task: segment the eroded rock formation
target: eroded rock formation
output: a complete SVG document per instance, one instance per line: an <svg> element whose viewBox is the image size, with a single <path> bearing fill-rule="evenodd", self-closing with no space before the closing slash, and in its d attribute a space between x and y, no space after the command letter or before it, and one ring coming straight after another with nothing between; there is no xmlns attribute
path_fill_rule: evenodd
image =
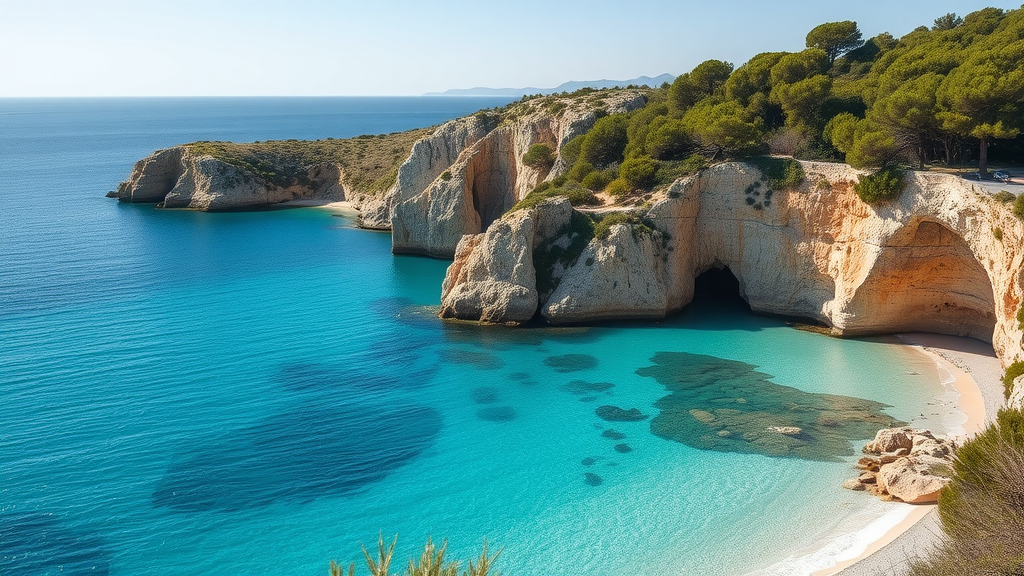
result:
<svg viewBox="0 0 1024 576"><path fill-rule="evenodd" d="M129 179L118 186L117 196L120 201L136 203L158 203L163 207L213 211L266 205L295 200L307 200L312 199L330 201L347 199L343 172L338 165L327 163L307 167L304 182L288 186L277 186L256 177L248 171L210 156L194 154L185 146L176 146L156 153L137 162Z"/></svg>
<svg viewBox="0 0 1024 576"><path fill-rule="evenodd" d="M549 270L535 270L537 279L550 278L554 288L539 287L538 312L551 323L573 323L597 319L662 317L674 313L692 300L695 277L708 269L727 267L739 280L740 292L754 311L810 319L830 327L837 336L920 330L969 336L991 342L1005 364L1022 357L1022 331L1015 318L1024 294L1024 225L1008 209L968 183L951 175L913 172L907 176L908 186L898 200L873 207L859 200L852 186L861 173L843 164L801 162L808 178L796 188L764 194L767 187L758 169L739 163L722 164L677 181L642 215L656 230L638 235L625 226L614 226L607 237L592 239L580 254L548 263ZM501 255L487 253L488 241L481 238L472 249L462 250L451 268L457 271L466 259L482 262ZM456 290L463 301L487 296L463 288L450 274L441 298L445 303ZM754 205L746 201L758 186L762 194ZM463 319L480 319L471 315L454 314ZM543 203L536 211L554 210Z"/></svg>
<svg viewBox="0 0 1024 576"><path fill-rule="evenodd" d="M856 478L848 480L842 486L852 490L865 490L885 500L894 499L909 503L933 503L937 501L940 491L950 480L948 475L951 470L954 447L953 443L948 440L934 436L930 431L904 427L879 430L874 440L865 445L863 452L869 455L858 460L857 467L865 471Z"/></svg>
<svg viewBox="0 0 1024 576"><path fill-rule="evenodd" d="M442 126L433 136L417 143L410 158L402 166L392 200L393 252L420 254L443 258L452 258L462 236L482 232L545 178L554 177L567 167L557 160L551 170L545 171L526 166L521 159L533 144L544 143L559 151L564 143L588 130L597 119L595 105L578 99L568 99L565 109L555 114L542 108L534 108L522 118L501 120L481 115L456 120ZM642 93L633 91L611 93L602 105L608 113L623 113L640 107L647 101ZM489 131L488 123L501 121L500 125Z"/></svg>

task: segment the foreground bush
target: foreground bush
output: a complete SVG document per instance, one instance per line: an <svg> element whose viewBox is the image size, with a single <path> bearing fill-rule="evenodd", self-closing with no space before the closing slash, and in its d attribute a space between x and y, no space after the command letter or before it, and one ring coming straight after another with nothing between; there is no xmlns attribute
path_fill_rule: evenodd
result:
<svg viewBox="0 0 1024 576"><path fill-rule="evenodd" d="M493 556L488 556L487 545L485 540L480 556L475 560L469 560L465 569L460 569L460 562L445 559L447 541L443 541L441 545L436 547L429 538L419 559L410 558L405 573L409 576L488 576L491 572L493 564L502 551L498 550ZM387 547L382 536L379 538L376 559L363 546L362 550L371 576L390 576L390 568L397 539L397 535ZM355 576L355 564L350 562L347 572L341 566L332 560L329 568L331 576Z"/></svg>
<svg viewBox="0 0 1024 576"><path fill-rule="evenodd" d="M912 563L909 576L1019 576L1024 573L1024 411L1004 409L997 415L997 422L957 450L951 481L940 495L939 510L944 533L938 546L930 556Z"/></svg>
<svg viewBox="0 0 1024 576"><path fill-rule="evenodd" d="M873 174L861 177L854 187L859 197L868 204L873 204L896 199L904 189L906 185L904 178L904 173L901 169L893 167L887 167Z"/></svg>

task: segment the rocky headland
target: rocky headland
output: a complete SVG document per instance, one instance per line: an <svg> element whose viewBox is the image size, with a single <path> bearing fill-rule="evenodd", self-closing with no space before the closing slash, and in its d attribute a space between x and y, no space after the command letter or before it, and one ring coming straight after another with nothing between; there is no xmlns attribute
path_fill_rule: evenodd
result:
<svg viewBox="0 0 1024 576"><path fill-rule="evenodd" d="M691 302L696 277L707 270L727 268L738 280L740 293L755 312L807 319L843 336L922 331L968 336L991 343L1004 365L1023 359L1024 328L1016 317L1024 299L1024 225L1007 207L968 182L948 174L908 172L905 191L895 200L868 205L855 194L854 184L867 173L842 164L800 161L805 176L799 184L781 185L752 163L728 162L708 167L631 201L593 209L574 206L561 197L514 209L539 183L555 179L570 168L562 154L564 145L590 128L600 116L630 112L646 104L645 90L615 90L517 102L500 110L484 111L423 131L320 143L319 152L274 152L281 143L241 145L198 143L166 149L138 162L116 194L120 201L160 203L161 207L212 210L243 208L301 199L348 200L358 208L363 227L392 230L394 252L453 259L442 287L442 317L513 324L539 319L555 325L618 319L655 319L674 314ZM554 150L551 164L538 167L525 164L523 154L539 142ZM1017 382L1013 401L1024 402L1024 382ZM357 164L368 153L374 165Z"/></svg>
<svg viewBox="0 0 1024 576"><path fill-rule="evenodd" d="M505 215L484 234L463 237L442 288L442 316L518 324L538 316L555 325L609 319L660 318L677 312L692 300L695 277L712 268L728 268L739 282L741 294L755 312L810 319L827 327L833 334L849 336L910 331L924 331L967 336L990 342L1005 365L1021 357L1022 328L1016 318L1024 292L1024 224L999 202L955 176L915 171L907 176L907 188L897 201L871 206L860 200L852 186L863 173L841 164L801 162L807 177L793 188L772 190L760 170L745 163L723 163L681 179L628 214L632 217L609 227L606 234L575 241L588 230L572 224L574 215L584 213L560 198ZM581 244L581 251L561 251L558 258L537 258L539 252L554 246L568 247ZM547 289L538 289L538 278L547 279ZM597 219L609 217L605 211L592 215Z"/></svg>

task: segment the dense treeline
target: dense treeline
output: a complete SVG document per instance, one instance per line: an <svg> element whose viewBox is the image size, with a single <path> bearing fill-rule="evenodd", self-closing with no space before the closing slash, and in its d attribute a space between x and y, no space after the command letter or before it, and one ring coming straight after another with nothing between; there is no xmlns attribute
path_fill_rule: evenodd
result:
<svg viewBox="0 0 1024 576"><path fill-rule="evenodd" d="M855 21L825 23L806 34L806 50L794 53L765 51L739 67L720 60L707 60L671 83L651 92L647 106L630 114L601 117L588 133L564 145L561 156L572 168L552 186L606 191L617 196L669 182L712 161L774 153L800 158L845 161L858 168L884 169L883 178L895 179L900 165L922 167L926 164L960 165L977 162L979 172L985 177L989 152L1006 159L1024 158L1024 8L1008 11L989 7L962 17L950 13L935 19L933 27L920 27L898 40L886 32L864 41Z"/></svg>

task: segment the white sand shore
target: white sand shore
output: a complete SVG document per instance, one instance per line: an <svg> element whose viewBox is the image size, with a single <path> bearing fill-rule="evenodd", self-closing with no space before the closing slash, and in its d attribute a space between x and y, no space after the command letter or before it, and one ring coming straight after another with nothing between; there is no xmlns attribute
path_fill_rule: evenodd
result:
<svg viewBox="0 0 1024 576"><path fill-rule="evenodd" d="M346 201L307 200L295 200L282 203L281 205L299 207L313 207L325 209L338 214L352 215L353 216L358 215L358 211L355 207L352 202Z"/></svg>
<svg viewBox="0 0 1024 576"><path fill-rule="evenodd" d="M1002 367L989 345L972 339L925 333L899 334L900 339L927 354L936 361L941 371L949 374L948 384L960 395L956 405L964 417L957 435L970 436L981 430L986 422L992 420L1003 402L1002 385L1000 381ZM834 567L816 572L813 576L839 575L844 576L895 576L905 574L911 559L921 556L934 546L941 532L936 505L916 506L901 504L897 506L908 508L902 520L884 532L881 537L867 545L859 555L848 560L840 560Z"/></svg>

